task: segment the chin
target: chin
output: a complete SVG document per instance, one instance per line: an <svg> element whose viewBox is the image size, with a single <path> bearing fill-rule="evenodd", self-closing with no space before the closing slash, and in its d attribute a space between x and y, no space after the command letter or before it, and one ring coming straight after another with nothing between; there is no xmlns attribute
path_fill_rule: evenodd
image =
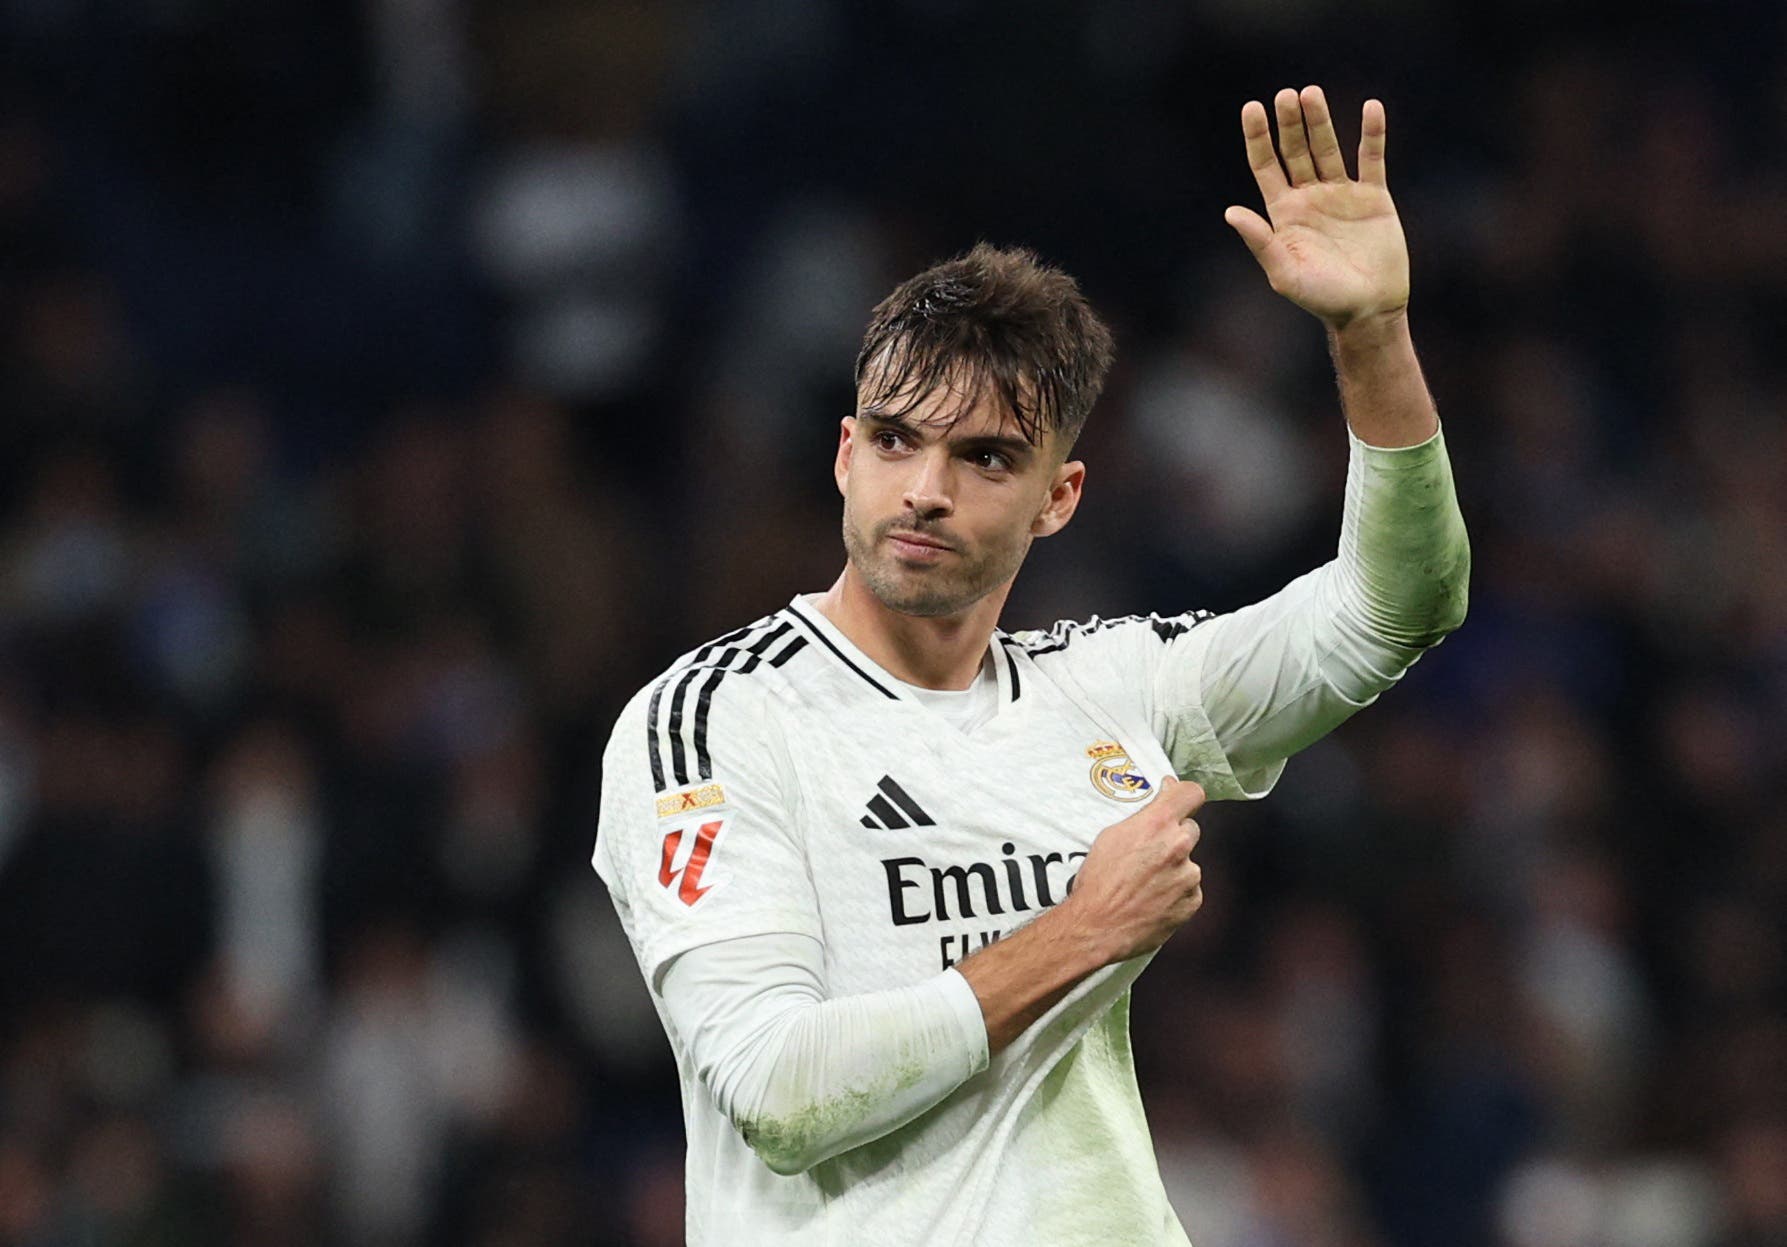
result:
<svg viewBox="0 0 1787 1247"><path fill-rule="evenodd" d="M929 598L916 600L889 602L883 602L896 612L915 617L926 618L943 617L958 613L970 606L973 602L941 601Z"/></svg>
<svg viewBox="0 0 1787 1247"><path fill-rule="evenodd" d="M909 578L896 571L891 576L872 576L863 578L878 600L890 610L914 617L932 618L953 615L967 610L985 597L991 589L939 584L928 584L916 577Z"/></svg>
<svg viewBox="0 0 1787 1247"><path fill-rule="evenodd" d="M891 590L871 585L876 597L886 608L899 613L919 617L937 617L955 613L971 603L962 601L954 595L943 596L935 593Z"/></svg>

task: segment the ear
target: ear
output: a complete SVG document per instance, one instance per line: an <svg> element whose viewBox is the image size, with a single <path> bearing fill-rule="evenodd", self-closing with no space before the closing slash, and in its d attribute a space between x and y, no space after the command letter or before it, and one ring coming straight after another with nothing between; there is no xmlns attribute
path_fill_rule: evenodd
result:
<svg viewBox="0 0 1787 1247"><path fill-rule="evenodd" d="M1086 468L1081 461L1069 461L1062 464L1055 470L1049 492L1043 506L1030 526L1031 535L1038 537L1051 536L1067 525L1077 508L1082 494Z"/></svg>
<svg viewBox="0 0 1787 1247"><path fill-rule="evenodd" d="M849 474L853 444L853 435L856 421L854 416L846 416L840 422L840 435L834 463L834 478L840 493L845 493Z"/></svg>

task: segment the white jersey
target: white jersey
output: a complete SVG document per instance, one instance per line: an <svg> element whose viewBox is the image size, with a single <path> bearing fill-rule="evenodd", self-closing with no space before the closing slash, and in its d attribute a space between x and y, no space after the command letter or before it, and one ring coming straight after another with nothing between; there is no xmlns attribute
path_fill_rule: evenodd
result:
<svg viewBox="0 0 1787 1247"><path fill-rule="evenodd" d="M1128 617L992 638L989 655L997 683L993 702L927 697L891 678L803 599L688 655L628 704L607 750L596 861L641 964L678 1062L688 1142L687 1227L689 1244L981 1247L1179 1247L1187 1241L1163 1192L1132 1065L1127 1029L1129 988L1147 957L1094 972L990 1062L977 998L952 966L1064 898L1095 836L1145 802L1168 771L1199 782L1213 799L1262 796L1290 756L1374 699L1463 618L1470 556L1441 434L1413 448L1375 449L1352 437L1338 557L1262 601L1221 616ZM749 1053L776 1031L738 1002L753 990L822 1002L782 1014L828 1023L763 1068ZM784 1092L767 1118L739 1088ZM867 1083L842 1055L877 1057ZM761 964L784 982L726 971ZM848 1030L878 1018L876 1038Z"/></svg>
<svg viewBox="0 0 1787 1247"><path fill-rule="evenodd" d="M1213 799L1262 795L1283 761L1235 774L1199 701L1204 614L1061 624L1049 633L994 634L997 711L965 734L864 655L804 599L686 656L626 707L607 752L596 860L656 1000L659 971L683 951L717 941L772 932L804 934L822 942L829 994L864 993L929 979L1063 899L1096 834L1139 808L1169 771L1201 783ZM687 1194L690 1244L1182 1244L1187 1241L1164 1195L1132 1065L1127 1029L1129 988L1147 957L1098 971L935 1107L882 1137L786 1178L768 1170L709 1096L660 1002L679 1069L688 1141Z"/></svg>

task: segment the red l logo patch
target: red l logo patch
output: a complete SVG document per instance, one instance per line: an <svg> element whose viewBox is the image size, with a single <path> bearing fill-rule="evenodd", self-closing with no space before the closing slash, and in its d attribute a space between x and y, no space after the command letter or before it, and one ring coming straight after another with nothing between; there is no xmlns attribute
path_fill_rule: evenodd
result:
<svg viewBox="0 0 1787 1247"><path fill-rule="evenodd" d="M712 888L700 886L700 880L709 859L715 839L723 826L723 819L700 825L687 860L680 872L672 868L685 830L681 829L670 832L664 839L659 876L659 883L668 888L681 874L681 881L676 894L683 903L691 906Z"/></svg>

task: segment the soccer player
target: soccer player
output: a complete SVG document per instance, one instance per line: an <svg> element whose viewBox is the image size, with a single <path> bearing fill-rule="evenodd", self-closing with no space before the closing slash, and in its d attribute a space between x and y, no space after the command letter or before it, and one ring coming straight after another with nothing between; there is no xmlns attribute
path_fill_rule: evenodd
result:
<svg viewBox="0 0 1787 1247"><path fill-rule="evenodd" d="M676 1055L687 1135L687 1233L690 1244L1155 1245L1187 1242L1164 1194L1129 1056L1128 990L1153 953L1201 904L1195 813L1204 799L1263 796L1290 756L1371 701L1464 617L1469 555L1438 423L1409 338L1407 246L1385 181L1385 110L1365 104L1356 178L1349 176L1321 90L1276 96L1277 143L1260 102L1242 109L1242 131L1267 214L1233 206L1225 213L1278 291L1326 322L1351 444L1338 557L1263 601L1223 616L1195 613L1058 624L1050 632L1006 634L996 620L1030 544L1070 522L1086 473L1068 454L1104 382L1112 340L1071 279L1024 252L981 247L908 280L875 309L856 363L857 410L843 420L835 461L847 562L837 583L689 653L631 700L607 747L595 867L608 885Z"/></svg>

